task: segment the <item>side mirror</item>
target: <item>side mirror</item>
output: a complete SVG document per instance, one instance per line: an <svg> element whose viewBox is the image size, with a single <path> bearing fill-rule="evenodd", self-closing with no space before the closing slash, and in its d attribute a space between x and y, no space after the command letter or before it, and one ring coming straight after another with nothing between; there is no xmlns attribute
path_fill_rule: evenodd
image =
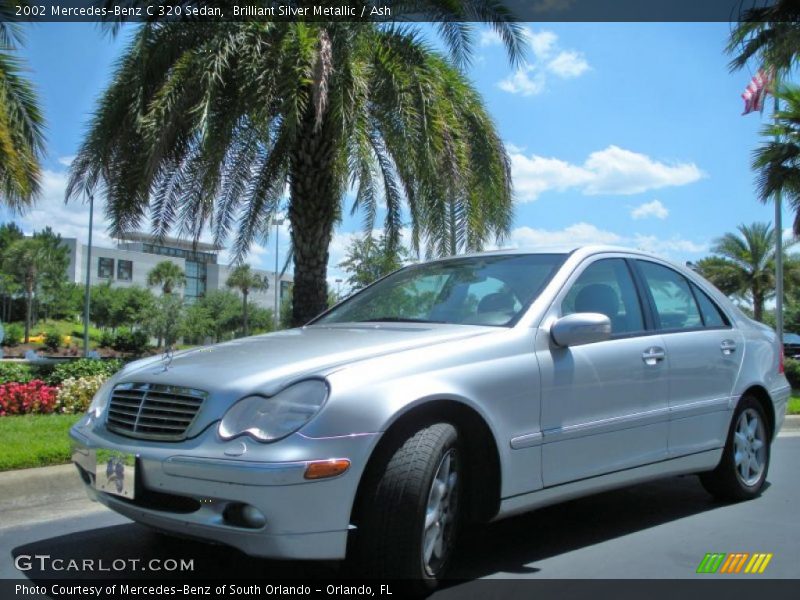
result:
<svg viewBox="0 0 800 600"><path fill-rule="evenodd" d="M565 347L580 345L602 341L609 339L611 335L611 322L607 316L599 313L574 313L558 319L551 327L551 335L553 340L558 346Z"/></svg>

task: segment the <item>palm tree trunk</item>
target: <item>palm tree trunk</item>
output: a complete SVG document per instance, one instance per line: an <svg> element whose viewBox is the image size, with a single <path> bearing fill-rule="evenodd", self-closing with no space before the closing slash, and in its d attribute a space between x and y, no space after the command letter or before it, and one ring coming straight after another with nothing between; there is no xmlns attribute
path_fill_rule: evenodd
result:
<svg viewBox="0 0 800 600"><path fill-rule="evenodd" d="M761 292L758 286L753 286L751 290L751 294L753 298L753 313L755 321L763 322L763 308L764 300L762 296Z"/></svg>
<svg viewBox="0 0 800 600"><path fill-rule="evenodd" d="M32 315L33 293L33 289L29 286L26 290L26 315L25 322L24 343L29 344L31 324Z"/></svg>
<svg viewBox="0 0 800 600"><path fill-rule="evenodd" d="M243 336L246 337L248 336L248 308L247 304L248 294L246 291L243 291Z"/></svg>
<svg viewBox="0 0 800 600"><path fill-rule="evenodd" d="M327 308L327 286L326 277L330 243L337 214L339 199L333 171L335 140L332 128L325 123L315 131L313 114L309 114L298 137L299 142L292 152L290 170L291 203L288 209L294 254L294 286L292 310L292 327L302 326Z"/></svg>

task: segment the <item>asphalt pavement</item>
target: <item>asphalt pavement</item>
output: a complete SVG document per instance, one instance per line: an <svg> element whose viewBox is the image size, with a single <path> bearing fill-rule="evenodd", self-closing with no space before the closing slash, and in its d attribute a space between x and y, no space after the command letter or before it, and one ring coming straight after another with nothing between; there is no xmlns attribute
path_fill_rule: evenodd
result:
<svg viewBox="0 0 800 600"><path fill-rule="evenodd" d="M692 476L667 479L579 499L471 530L463 537L454 570L450 593L474 580L487 578L540 579L608 578L619 579L738 577L699 575L695 571L706 553L762 552L774 554L763 578L800 578L800 521L797 504L800 497L800 435L790 432L779 437L774 446L768 486L761 497L746 503L722 504L715 502ZM146 570L150 560L191 559L194 574L233 581L246 578L314 578L334 581L340 572L338 563L257 560L230 548L164 536L134 523L92 502L81 508L72 499L67 517L59 517L59 506L48 506L47 514L23 525L0 526L0 579L77 579L90 577L103 579L163 577L164 572ZM54 559L63 559L62 568L72 559L103 559L105 566L126 564L125 568L91 573L53 569ZM14 565L16 556L49 555L48 566L33 563L28 571L17 570Z"/></svg>

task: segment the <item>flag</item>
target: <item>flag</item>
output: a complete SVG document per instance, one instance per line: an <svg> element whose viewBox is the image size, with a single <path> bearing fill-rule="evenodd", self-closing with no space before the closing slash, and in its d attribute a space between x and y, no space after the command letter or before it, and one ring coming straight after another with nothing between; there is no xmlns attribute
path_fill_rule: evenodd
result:
<svg viewBox="0 0 800 600"><path fill-rule="evenodd" d="M743 115L747 114L754 111L762 112L764 105L764 100L769 90L769 85L771 82L771 75L762 68L758 70L742 94L745 105Z"/></svg>

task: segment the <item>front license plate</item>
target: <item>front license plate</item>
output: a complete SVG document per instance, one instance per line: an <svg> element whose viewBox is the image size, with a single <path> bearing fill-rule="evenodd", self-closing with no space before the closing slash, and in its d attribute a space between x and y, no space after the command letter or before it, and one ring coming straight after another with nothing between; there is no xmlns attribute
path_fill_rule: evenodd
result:
<svg viewBox="0 0 800 600"><path fill-rule="evenodd" d="M99 491L124 497L130 499L134 499L135 489L135 471L136 459L135 455L110 450L98 449L96 455L95 488Z"/></svg>

